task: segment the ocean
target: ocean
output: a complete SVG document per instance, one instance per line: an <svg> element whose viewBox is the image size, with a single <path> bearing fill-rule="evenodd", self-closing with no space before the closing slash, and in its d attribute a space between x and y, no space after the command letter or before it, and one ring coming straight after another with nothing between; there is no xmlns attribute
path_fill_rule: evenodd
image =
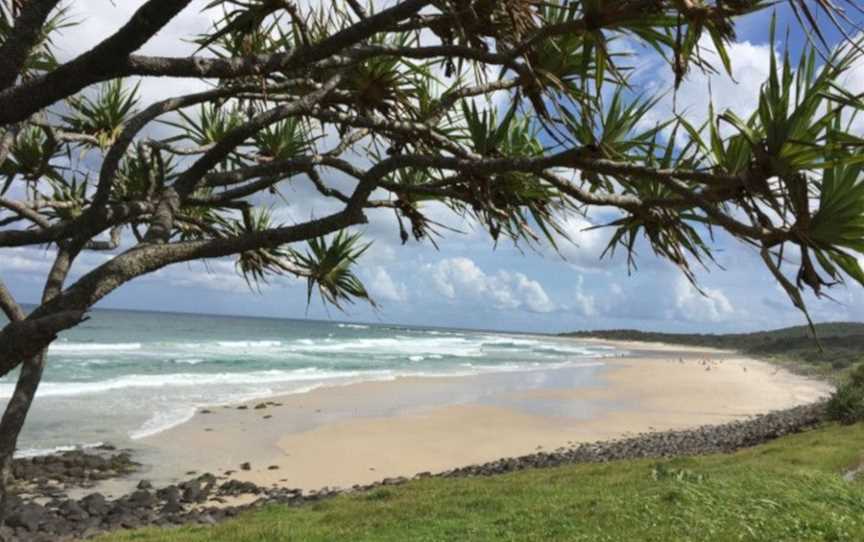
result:
<svg viewBox="0 0 864 542"><path fill-rule="evenodd" d="M19 455L36 455L64 449L108 442L121 445L163 431L190 419L197 408L227 404L291 393L302 393L320 387L409 376L461 376L558 368L598 367L604 357L617 354L613 348L547 336L374 324L107 310L94 310L89 321L64 333L49 349L48 366L19 444ZM11 396L17 374L0 379L0 405Z"/></svg>

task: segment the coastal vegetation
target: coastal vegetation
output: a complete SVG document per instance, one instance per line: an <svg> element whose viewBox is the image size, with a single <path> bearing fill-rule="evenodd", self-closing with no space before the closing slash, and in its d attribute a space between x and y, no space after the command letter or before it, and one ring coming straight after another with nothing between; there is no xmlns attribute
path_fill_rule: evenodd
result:
<svg viewBox="0 0 864 542"><path fill-rule="evenodd" d="M524 471L490 477L426 479L294 507L274 505L249 512L216 526L192 526L173 529L149 529L105 535L98 542L227 542L356 540L361 541L447 540L592 541L706 541L729 540L754 541L850 541L864 539L864 484L853 475L861 463L864 446L864 423L847 426L832 424L733 453L662 460L650 459L615 461L603 464L573 465Z"/></svg>
<svg viewBox="0 0 864 542"><path fill-rule="evenodd" d="M591 337L612 340L654 342L734 350L750 356L780 364L787 368L844 383L853 368L864 362L864 323L847 322L818 323L814 326L815 336L808 326L798 326L774 330L745 333L715 334L696 333L692 334L653 332L628 329L612 330L588 330L563 333L562 336L581 338Z"/></svg>

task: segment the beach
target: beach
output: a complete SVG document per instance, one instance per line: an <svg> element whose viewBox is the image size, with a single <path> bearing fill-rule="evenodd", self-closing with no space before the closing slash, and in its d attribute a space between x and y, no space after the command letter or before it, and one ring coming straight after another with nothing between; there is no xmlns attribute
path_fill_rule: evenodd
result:
<svg viewBox="0 0 864 542"><path fill-rule="evenodd" d="M145 466L138 478L152 479L157 486L206 472L260 485L316 490L323 487L344 488L394 477L408 477L423 472L435 472L544 450L551 451L583 442L621 438L640 433L723 423L815 401L829 394L832 386L732 352L658 344L601 342L627 355L603 358L586 369L586 365L448 377L405 377L386 381L327 386L306 392L199 410L188 422L136 441L136 455ZM123 492L122 480L105 491Z"/></svg>

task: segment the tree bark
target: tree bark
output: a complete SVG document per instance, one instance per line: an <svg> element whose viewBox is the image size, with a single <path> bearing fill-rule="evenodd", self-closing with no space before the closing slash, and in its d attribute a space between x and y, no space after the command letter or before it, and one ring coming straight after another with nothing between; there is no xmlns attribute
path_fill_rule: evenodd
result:
<svg viewBox="0 0 864 542"><path fill-rule="evenodd" d="M43 351L21 364L21 371L13 394L0 421L0 527L5 523L8 499L10 489L12 460L17 445L18 437L23 426L41 379L45 364L45 359L46 350Z"/></svg>

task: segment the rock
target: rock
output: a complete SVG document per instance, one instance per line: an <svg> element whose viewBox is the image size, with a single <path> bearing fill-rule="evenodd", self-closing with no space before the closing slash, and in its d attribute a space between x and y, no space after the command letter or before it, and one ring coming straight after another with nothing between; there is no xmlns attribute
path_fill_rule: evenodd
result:
<svg viewBox="0 0 864 542"><path fill-rule="evenodd" d="M128 496L130 503L143 508L150 507L156 504L157 498L153 494L148 491L143 489L139 489Z"/></svg>
<svg viewBox="0 0 864 542"><path fill-rule="evenodd" d="M182 502L197 502L201 497L201 487L200 482L196 480L193 480L188 482L184 482L181 486L183 490L182 497Z"/></svg>
<svg viewBox="0 0 864 542"><path fill-rule="evenodd" d="M160 511L160 514L165 515L170 515L177 514L183 511L183 507L177 499L172 499L167 501Z"/></svg>
<svg viewBox="0 0 864 542"><path fill-rule="evenodd" d="M161 500L167 501L172 500L177 501L180 499L181 491L178 487L174 486L167 486L156 491L157 498Z"/></svg>
<svg viewBox="0 0 864 542"><path fill-rule="evenodd" d="M248 406L246 405L241 405L236 407L237 410L244 410L248 409Z"/></svg>
<svg viewBox="0 0 864 542"><path fill-rule="evenodd" d="M81 507L91 515L99 516L106 514L108 507L105 497L100 493L94 493L86 496L80 501Z"/></svg>
<svg viewBox="0 0 864 542"><path fill-rule="evenodd" d="M203 409L199 411L201 415L202 414L211 414L212 412L211 410L207 409Z"/></svg>
<svg viewBox="0 0 864 542"><path fill-rule="evenodd" d="M241 470L247 471L251 470L251 465L249 462L245 462L240 465Z"/></svg>
<svg viewBox="0 0 864 542"><path fill-rule="evenodd" d="M268 465L268 470L278 470L280 467L277 465L270 465L269 467Z"/></svg>
<svg viewBox="0 0 864 542"><path fill-rule="evenodd" d="M10 513L6 519L6 525L13 528L22 528L32 532L37 531L40 525L46 518L46 512L45 508L38 504L34 503L25 503Z"/></svg>
<svg viewBox="0 0 864 542"><path fill-rule="evenodd" d="M267 408L267 403L258 403L254 408L255 410L259 410Z"/></svg>
<svg viewBox="0 0 864 542"><path fill-rule="evenodd" d="M142 479L137 485L137 489L142 490L149 490L153 487L150 481Z"/></svg>
<svg viewBox="0 0 864 542"><path fill-rule="evenodd" d="M243 482L236 480L229 480L221 485L218 490L218 494L222 495L233 496L244 494L259 494L263 492L262 488L259 488L256 484L249 482Z"/></svg>
<svg viewBox="0 0 864 542"><path fill-rule="evenodd" d="M75 522L79 522L83 521L89 517L89 515L79 503L73 500L66 500L58 508L59 513L68 520Z"/></svg>

